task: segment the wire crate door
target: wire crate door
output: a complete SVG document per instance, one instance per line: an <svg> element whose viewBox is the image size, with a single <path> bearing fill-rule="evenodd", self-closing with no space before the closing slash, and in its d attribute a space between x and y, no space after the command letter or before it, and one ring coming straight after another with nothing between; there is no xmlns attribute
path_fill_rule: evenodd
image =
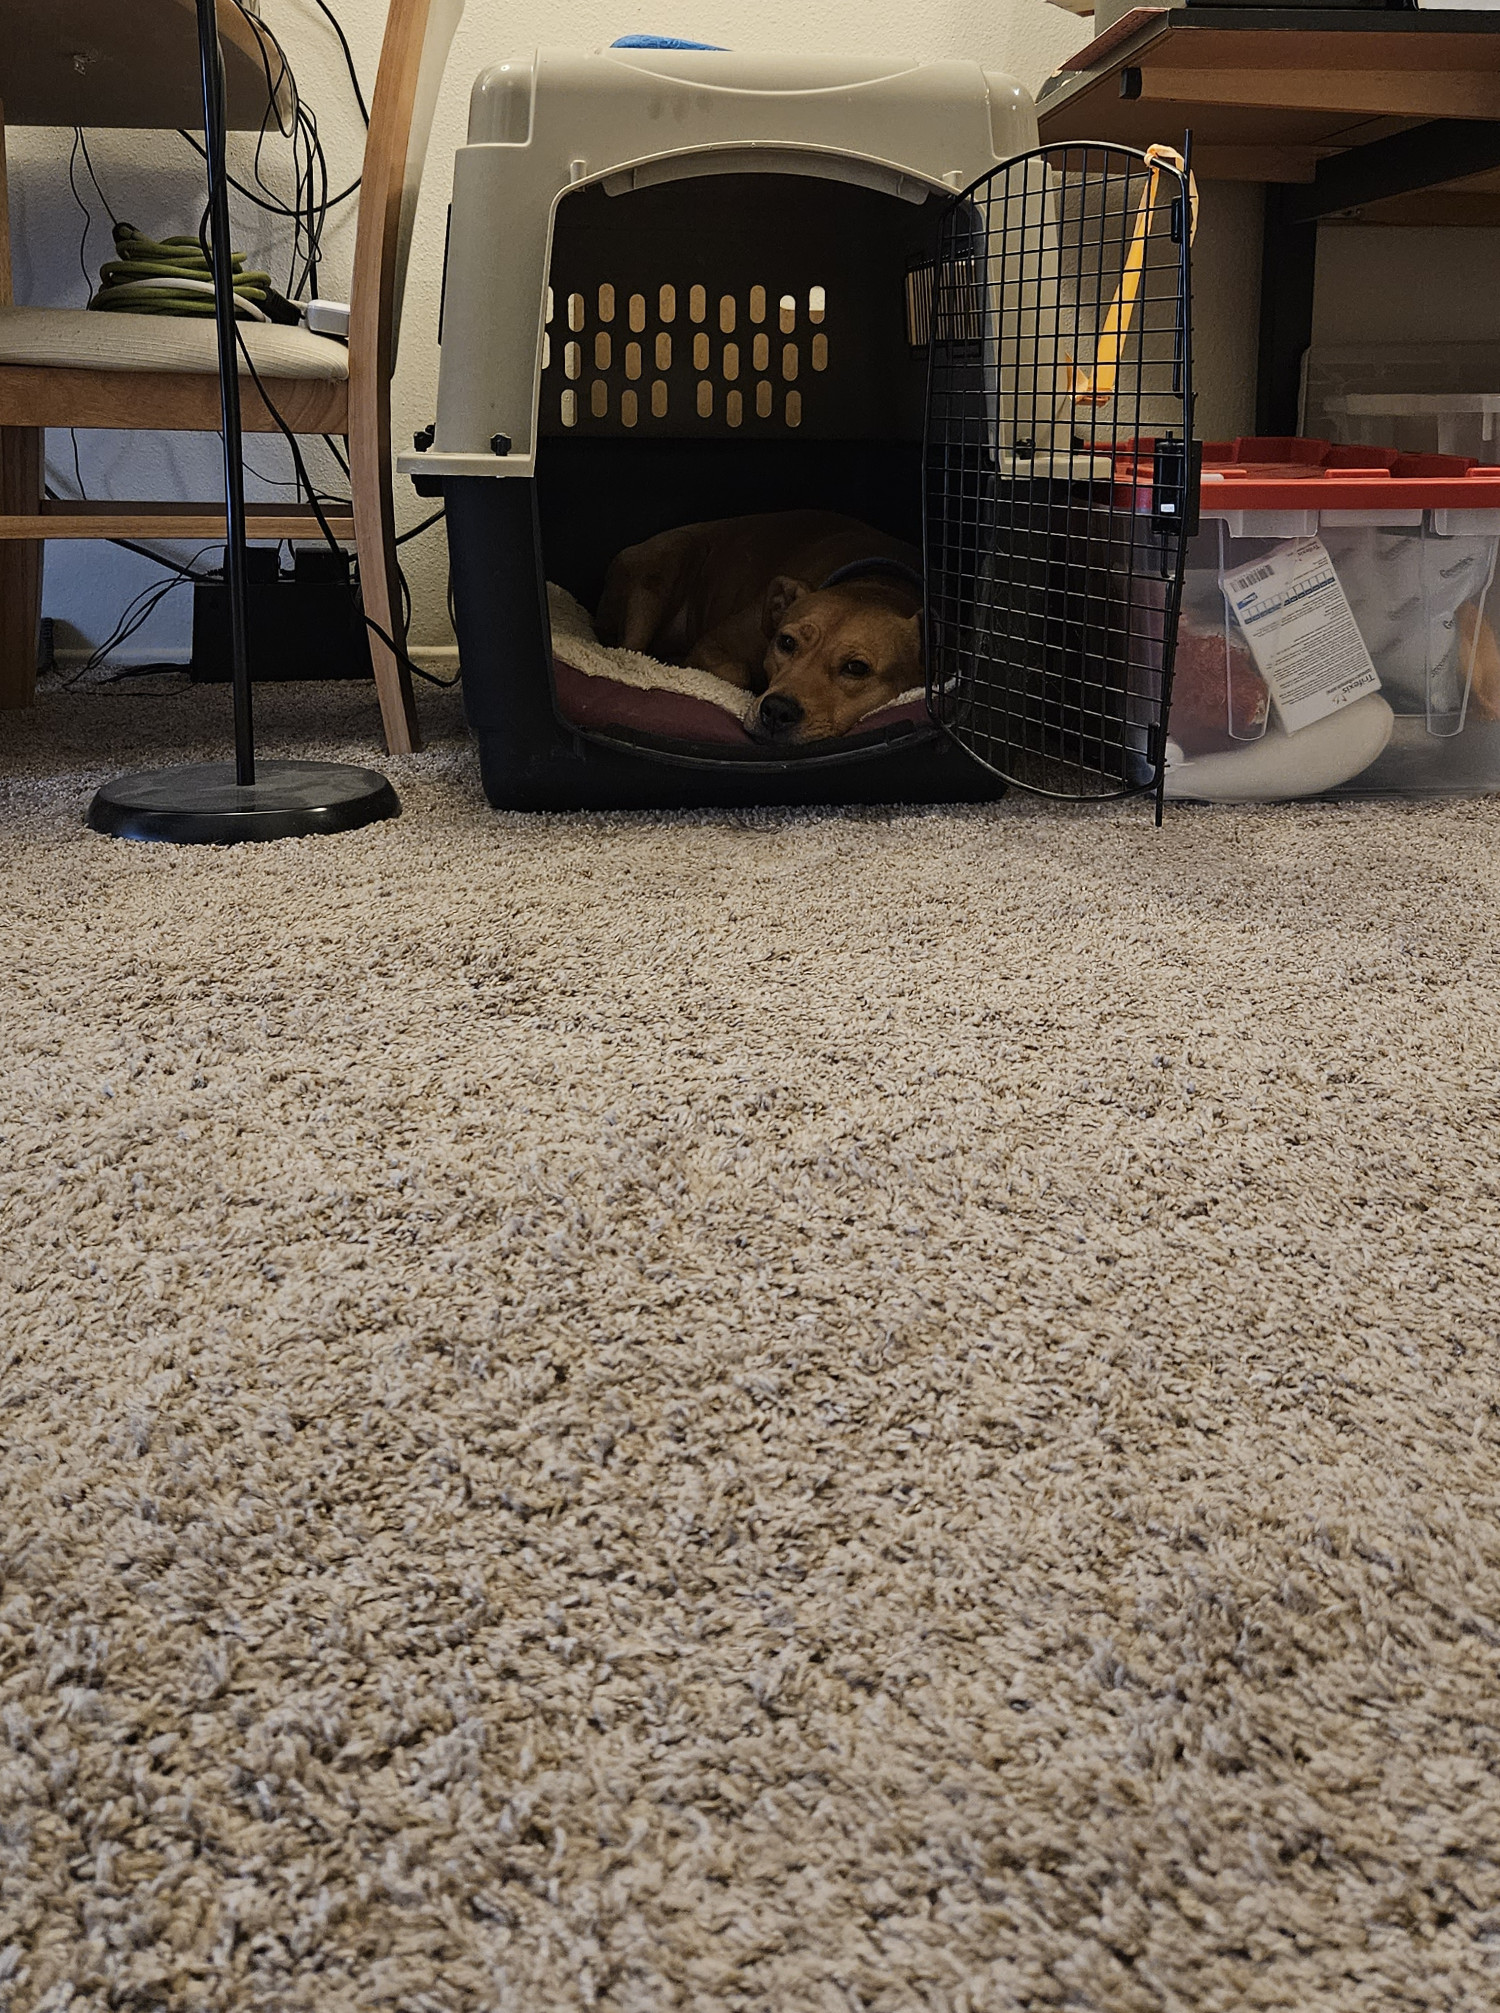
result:
<svg viewBox="0 0 1500 2013"><path fill-rule="evenodd" d="M1190 184L1177 159L1108 146L1045 147L1005 165L955 201L944 216L931 293L925 475L928 699L934 715L968 753L1016 784L1059 797L1100 798L1159 788L1184 549L1194 504L1189 297Z"/></svg>

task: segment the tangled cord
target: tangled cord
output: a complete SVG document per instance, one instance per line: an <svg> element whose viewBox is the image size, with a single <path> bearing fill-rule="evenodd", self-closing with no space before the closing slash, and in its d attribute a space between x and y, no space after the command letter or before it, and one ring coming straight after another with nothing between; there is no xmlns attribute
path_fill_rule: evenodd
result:
<svg viewBox="0 0 1500 2013"><path fill-rule="evenodd" d="M230 174L230 186L263 212L293 223L293 247L285 296L276 291L268 275L244 271L242 255L235 255L236 335L248 375L291 452L297 489L307 500L329 549L344 552L327 520L323 504L348 509L348 500L326 497L311 478L299 442L265 389L238 324L247 320L298 320L295 304L305 293L316 299L323 233L329 212L359 192L360 176L333 194L315 112L301 96L287 53L272 29L240 0L233 2L255 37L267 90L267 108L255 141L252 187ZM109 263L90 306L137 312L212 315L212 254L203 214L197 235L153 241L118 219L96 174L82 128L75 128L69 175L71 191L84 219L79 255L86 286L93 290L85 253L92 216L77 184L76 165L80 159L114 227L118 259ZM141 591L127 608L115 629L69 683L93 670L136 631L165 596L186 581L209 577L195 570L201 551L185 566L128 540L113 540L171 572L171 579ZM296 192L289 204L262 174L264 148L273 131L292 145ZM313 0L335 33L361 119L368 130L369 110L347 35L327 0ZM373 617L361 610L363 620L413 676L444 690L458 682L428 673ZM440 509L396 538L398 547L421 535L444 517ZM405 621L409 619L410 589L398 559L397 572ZM332 437L322 437L346 478L349 464ZM192 133L179 128L179 136L205 161L205 148ZM79 495L85 495L74 436L74 465ZM284 121L279 104L284 89L290 106ZM252 470L260 479L282 487L276 479Z"/></svg>
<svg viewBox="0 0 1500 2013"><path fill-rule="evenodd" d="M90 310L142 314L211 318L214 313L213 261L196 236L179 235L155 241L129 222L116 221L112 233L117 256L101 267L100 286L89 302ZM264 323L273 318L268 308L272 293L269 273L245 269L245 254L229 252L236 316ZM297 319L296 312L287 302L276 319Z"/></svg>

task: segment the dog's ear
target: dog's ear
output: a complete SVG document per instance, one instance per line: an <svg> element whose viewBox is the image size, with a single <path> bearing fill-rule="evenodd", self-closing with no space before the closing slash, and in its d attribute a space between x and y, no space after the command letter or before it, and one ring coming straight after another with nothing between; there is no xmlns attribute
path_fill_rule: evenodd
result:
<svg viewBox="0 0 1500 2013"><path fill-rule="evenodd" d="M798 599L812 591L806 583L789 576L778 576L772 580L767 590L763 607L763 630L768 639L779 629L788 611Z"/></svg>
<svg viewBox="0 0 1500 2013"><path fill-rule="evenodd" d="M922 610L918 610L909 619L911 645L918 669L923 668L925 652L924 647L924 626Z"/></svg>

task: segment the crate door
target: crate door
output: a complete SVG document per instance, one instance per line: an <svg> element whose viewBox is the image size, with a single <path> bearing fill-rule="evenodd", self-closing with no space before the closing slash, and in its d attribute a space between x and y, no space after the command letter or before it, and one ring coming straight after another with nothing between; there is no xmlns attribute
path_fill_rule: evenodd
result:
<svg viewBox="0 0 1500 2013"><path fill-rule="evenodd" d="M925 466L928 698L934 715L964 750L1011 782L1058 797L1100 798L1159 788L1185 541L1196 493L1192 474L1188 186L1181 170L1122 147L1076 146L1041 148L986 177L946 210L931 284Z"/></svg>

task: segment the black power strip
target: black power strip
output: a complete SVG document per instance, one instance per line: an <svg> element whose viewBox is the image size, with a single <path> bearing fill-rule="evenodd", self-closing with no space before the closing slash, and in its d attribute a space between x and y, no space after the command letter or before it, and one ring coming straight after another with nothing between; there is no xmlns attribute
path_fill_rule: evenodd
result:
<svg viewBox="0 0 1500 2013"><path fill-rule="evenodd" d="M250 547L247 552L246 610L250 673L257 683L373 677L368 638L347 555L322 546L294 546L291 568L281 569L279 548ZM194 586L191 675L194 682L225 683L231 679L229 589L221 575Z"/></svg>

